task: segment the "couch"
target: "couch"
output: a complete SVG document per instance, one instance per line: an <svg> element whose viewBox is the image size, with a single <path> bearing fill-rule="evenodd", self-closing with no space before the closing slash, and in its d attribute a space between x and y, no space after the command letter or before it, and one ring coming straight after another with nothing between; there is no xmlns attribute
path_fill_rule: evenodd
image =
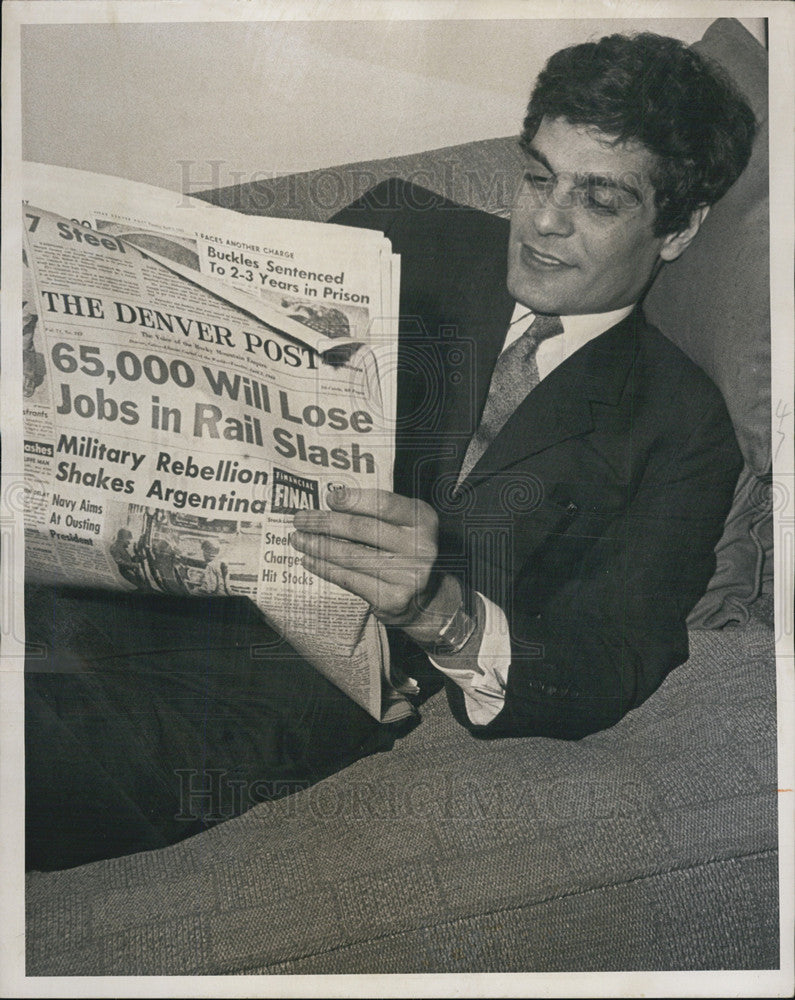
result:
<svg viewBox="0 0 795 1000"><path fill-rule="evenodd" d="M725 65L750 98L762 125L749 171L712 212L685 262L665 270L647 299L647 313L706 369L725 394L746 463L718 553L718 567L709 590L690 618L690 656L648 701L610 729L571 743L538 738L477 741L453 720L442 691L423 705L421 723L388 752L375 754L292 796L266 803L175 846L53 873L32 872L26 877L28 975L83 975L512 972L642 970L775 969L779 967L775 657L773 612L766 171L766 62L764 50L736 21L720 20L698 45ZM379 162L361 163L208 192L207 200L246 212L323 219L379 180L397 174L468 205L507 215L520 156L515 140L508 137ZM251 633L231 620L229 645L252 643Z"/></svg>

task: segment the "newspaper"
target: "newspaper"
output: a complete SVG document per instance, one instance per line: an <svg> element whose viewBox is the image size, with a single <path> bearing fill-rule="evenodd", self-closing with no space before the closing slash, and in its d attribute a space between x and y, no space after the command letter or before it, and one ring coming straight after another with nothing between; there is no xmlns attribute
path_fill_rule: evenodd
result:
<svg viewBox="0 0 795 1000"><path fill-rule="evenodd" d="M26 491L26 574L33 581L188 595L245 595L296 650L376 718L389 722L413 711L401 692L411 688L391 673L385 629L361 599L305 571L288 540L296 510L328 508L328 492L340 486L391 489L394 452L399 260L382 234L348 227L239 215L177 194L114 178L29 163L24 194L23 378Z"/></svg>

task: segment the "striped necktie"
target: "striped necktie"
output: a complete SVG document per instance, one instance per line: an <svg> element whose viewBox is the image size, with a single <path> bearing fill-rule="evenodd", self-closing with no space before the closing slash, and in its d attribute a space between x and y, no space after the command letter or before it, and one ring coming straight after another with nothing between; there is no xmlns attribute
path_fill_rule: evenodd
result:
<svg viewBox="0 0 795 1000"><path fill-rule="evenodd" d="M516 409L539 381L536 353L540 342L563 332L563 327L559 316L537 315L526 331L500 355L492 375L488 395L481 418L480 424L470 441L457 481L458 488Z"/></svg>

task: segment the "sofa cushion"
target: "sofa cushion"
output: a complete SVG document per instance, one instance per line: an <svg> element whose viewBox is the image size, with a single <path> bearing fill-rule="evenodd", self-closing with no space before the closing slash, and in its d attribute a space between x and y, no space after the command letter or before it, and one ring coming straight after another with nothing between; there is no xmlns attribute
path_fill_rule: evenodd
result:
<svg viewBox="0 0 795 1000"><path fill-rule="evenodd" d="M646 315L711 376L725 397L747 465L756 474L768 473L771 463L770 420L770 341L767 56L765 50L736 20L722 19L714 23L693 48L722 66L747 98L760 124L750 163L738 181L712 210L688 253L664 268L645 301Z"/></svg>
<svg viewBox="0 0 795 1000"><path fill-rule="evenodd" d="M771 438L767 62L766 50L734 19L721 19L713 24L694 48L721 65L748 99L760 126L749 165L727 194L711 210L694 243L681 258L665 267L647 296L644 307L649 318L711 377L724 396L745 461L724 533L716 549L717 567L707 592L688 618L691 627L720 627L730 621L746 621L750 604L773 585L773 516L770 484Z"/></svg>
<svg viewBox="0 0 795 1000"><path fill-rule="evenodd" d="M773 542L773 499L775 495L770 476L758 477L746 464L740 474L733 501L722 535L716 547L716 569L710 581L706 592L688 616L689 628L720 628L730 623L743 624L748 621L752 606L761 594L773 594L774 547Z"/></svg>

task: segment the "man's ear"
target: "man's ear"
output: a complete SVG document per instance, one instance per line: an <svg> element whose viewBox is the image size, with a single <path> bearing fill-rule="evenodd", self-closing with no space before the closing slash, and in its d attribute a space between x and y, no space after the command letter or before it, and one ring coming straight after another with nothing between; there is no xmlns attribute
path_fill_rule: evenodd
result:
<svg viewBox="0 0 795 1000"><path fill-rule="evenodd" d="M679 232L668 234L664 239L660 252L661 259L665 261L672 261L679 257L687 248L695 237L709 211L709 206L705 205L698 208L691 214L689 225Z"/></svg>

